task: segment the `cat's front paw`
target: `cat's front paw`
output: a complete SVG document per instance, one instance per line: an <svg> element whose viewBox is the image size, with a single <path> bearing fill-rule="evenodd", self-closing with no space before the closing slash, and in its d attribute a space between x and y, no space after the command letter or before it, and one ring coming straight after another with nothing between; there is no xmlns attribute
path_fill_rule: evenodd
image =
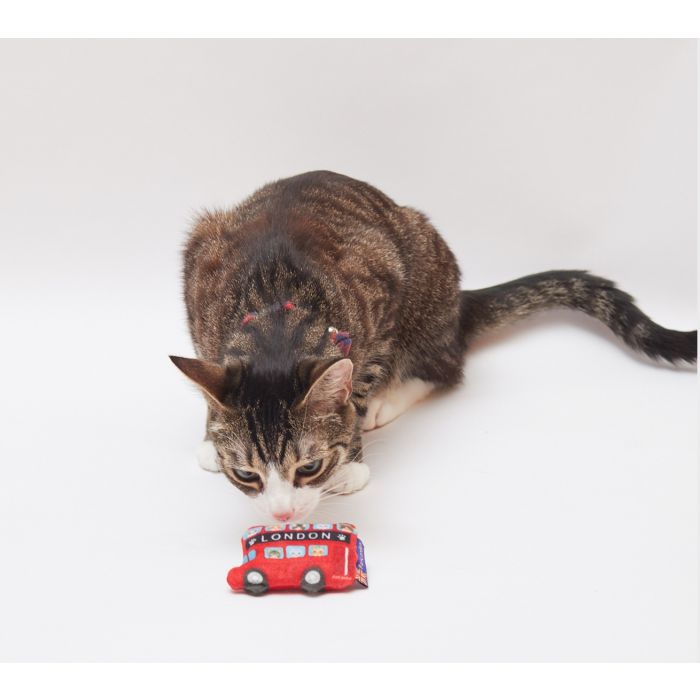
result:
<svg viewBox="0 0 700 700"><path fill-rule="evenodd" d="M334 493L339 494L347 495L363 489L368 483L370 476L370 470L367 464L360 462L349 462L341 467L333 477L332 489Z"/></svg>
<svg viewBox="0 0 700 700"><path fill-rule="evenodd" d="M378 414L383 404L383 397L372 397L369 401L366 414L362 422L362 431L371 431L378 427L379 427L377 421Z"/></svg>
<svg viewBox="0 0 700 700"><path fill-rule="evenodd" d="M208 440L204 440L197 449L197 460L201 468L210 472L220 472L221 470L218 460L218 455L212 441Z"/></svg>

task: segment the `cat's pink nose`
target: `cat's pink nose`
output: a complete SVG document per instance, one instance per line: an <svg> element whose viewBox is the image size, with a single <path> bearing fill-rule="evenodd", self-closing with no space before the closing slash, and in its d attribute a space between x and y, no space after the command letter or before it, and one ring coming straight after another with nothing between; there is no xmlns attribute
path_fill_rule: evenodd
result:
<svg viewBox="0 0 700 700"><path fill-rule="evenodd" d="M273 517L277 520L282 522L286 522L290 520L292 516L292 512L288 511L284 511L286 512L273 513Z"/></svg>

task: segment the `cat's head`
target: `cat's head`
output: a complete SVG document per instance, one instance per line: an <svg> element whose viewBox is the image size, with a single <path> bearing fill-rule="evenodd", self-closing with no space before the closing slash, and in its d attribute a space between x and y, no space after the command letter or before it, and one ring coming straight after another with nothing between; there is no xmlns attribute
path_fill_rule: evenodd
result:
<svg viewBox="0 0 700 700"><path fill-rule="evenodd" d="M228 361L225 366L201 360L171 357L176 366L202 389L210 407L209 432L218 456L219 466L231 482L246 494L252 497L275 519L297 521L305 519L317 506L322 495L330 486L334 472L352 458L351 447L355 433L356 413L351 401L353 364L349 359L306 359L283 366L269 365L252 359Z"/></svg>

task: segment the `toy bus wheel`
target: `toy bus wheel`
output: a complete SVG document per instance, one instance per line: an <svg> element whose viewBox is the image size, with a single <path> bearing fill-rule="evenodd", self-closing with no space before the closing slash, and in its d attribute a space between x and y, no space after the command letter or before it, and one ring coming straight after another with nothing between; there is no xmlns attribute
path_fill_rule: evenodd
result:
<svg viewBox="0 0 700 700"><path fill-rule="evenodd" d="M318 593L324 588L325 582L323 574L321 570L317 568L310 568L304 572L301 582L301 588L308 593Z"/></svg>
<svg viewBox="0 0 700 700"><path fill-rule="evenodd" d="M244 574L244 590L249 594L257 596L262 595L267 592L269 585L267 579L262 571L255 569L251 569Z"/></svg>

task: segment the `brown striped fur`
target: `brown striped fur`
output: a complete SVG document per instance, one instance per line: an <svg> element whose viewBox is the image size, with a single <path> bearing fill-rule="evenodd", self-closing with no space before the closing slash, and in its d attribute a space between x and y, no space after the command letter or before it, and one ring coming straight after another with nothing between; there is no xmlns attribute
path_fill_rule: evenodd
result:
<svg viewBox="0 0 700 700"><path fill-rule="evenodd" d="M198 360L173 359L180 368L203 388L210 407L206 436L214 442L222 468L230 480L248 494L265 490L264 470L273 468L294 485L320 486L338 466L361 457L360 425L370 398L388 386L414 377L442 387L455 385L462 379L462 362L470 337L554 305L578 309L603 321L629 345L653 357L693 362L696 355L696 334L671 331L654 324L612 283L576 270L543 273L484 290L460 291L458 266L446 243L421 212L398 205L371 185L331 172L320 170L266 185L234 209L203 213L191 233L184 255L185 298L189 324ZM344 353L329 340L329 325L352 334L350 399L344 401L341 372L333 368ZM299 466L319 458L324 463L321 472L309 479L295 472ZM264 477L253 483L241 483L233 468L259 473ZM242 320L251 311L260 316L242 326ZM296 307L286 312L280 304L290 299Z"/></svg>

